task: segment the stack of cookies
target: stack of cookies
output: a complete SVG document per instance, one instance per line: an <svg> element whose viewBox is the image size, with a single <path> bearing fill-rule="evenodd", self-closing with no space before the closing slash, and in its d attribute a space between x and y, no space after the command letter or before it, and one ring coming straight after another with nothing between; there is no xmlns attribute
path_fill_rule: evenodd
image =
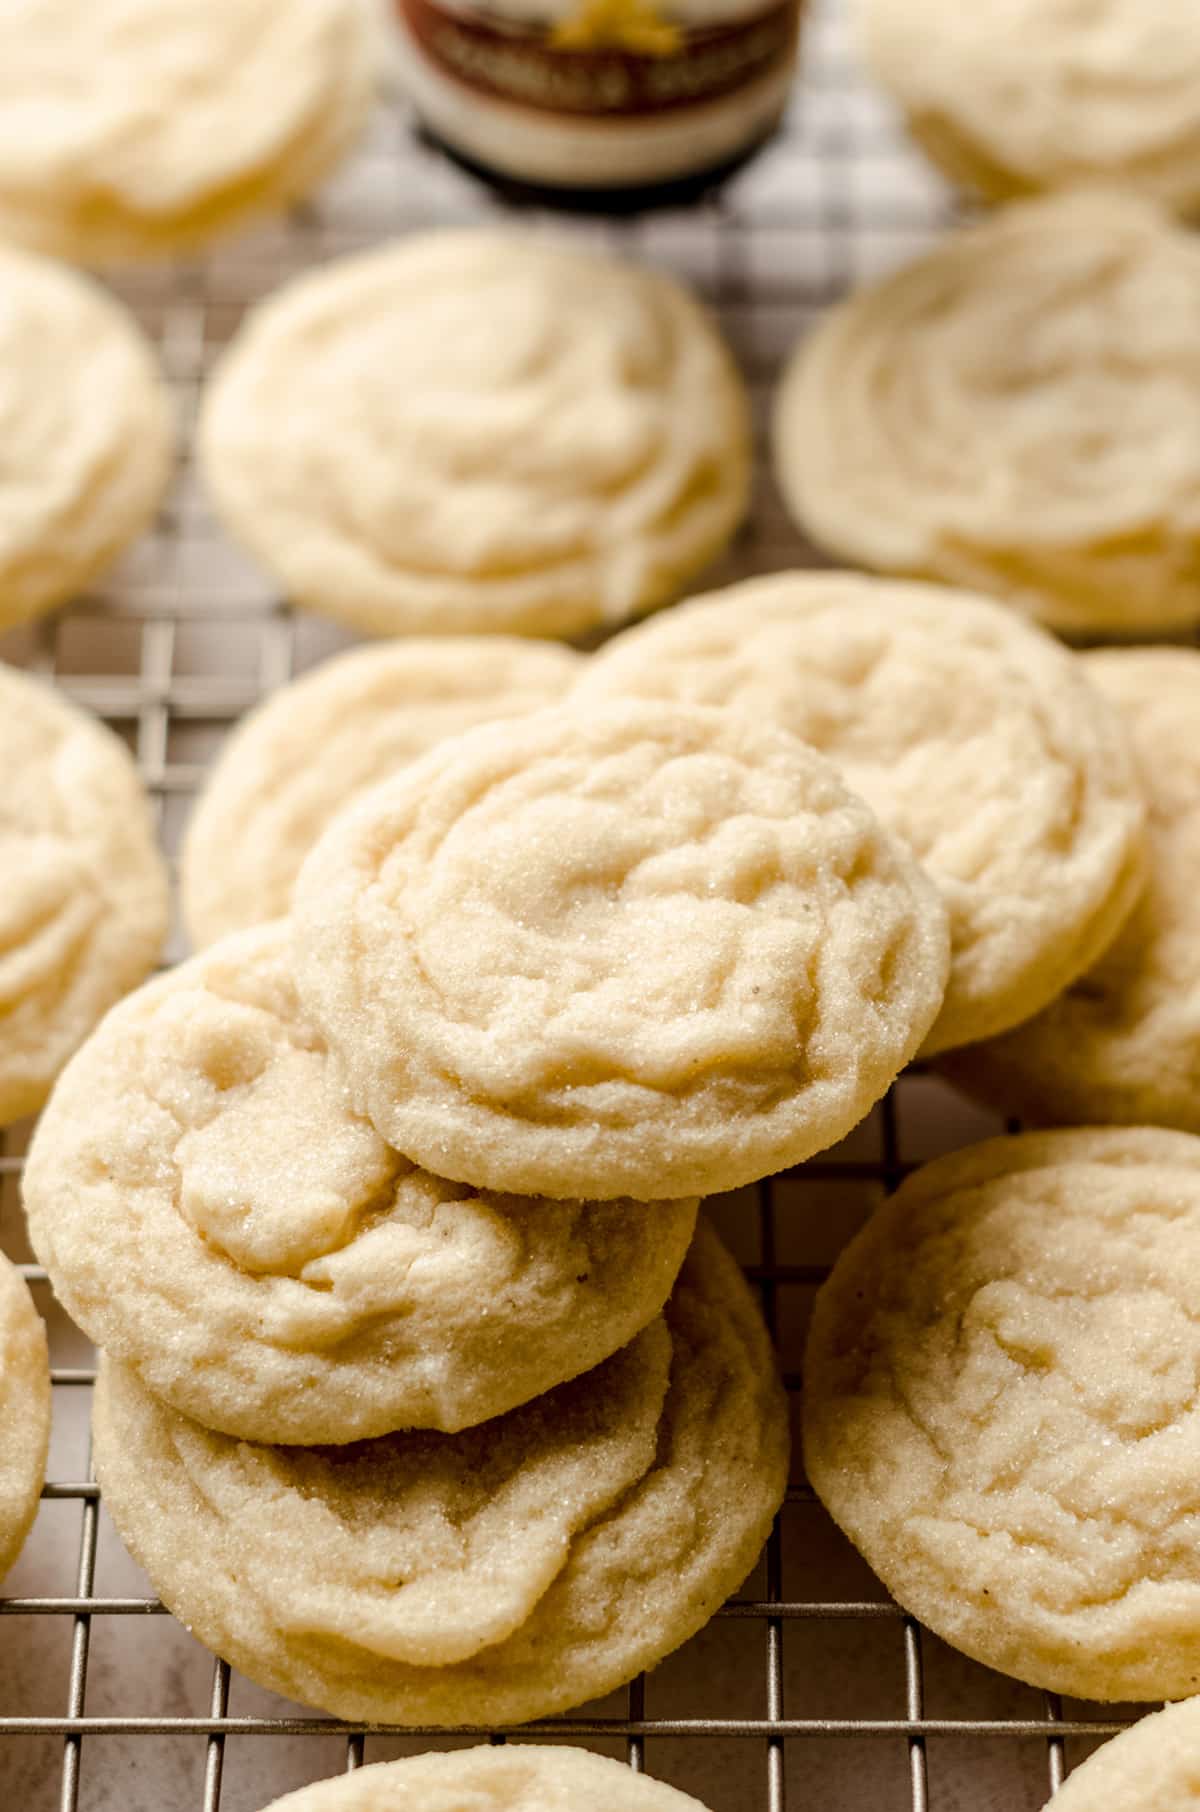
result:
<svg viewBox="0 0 1200 1812"><path fill-rule="evenodd" d="M763 1322L738 1269L697 1215L697 1198L798 1162L854 1125L926 1037L943 1003L949 958L948 918L932 882L820 755L781 730L703 706L602 698L477 726L439 744L333 818L300 869L291 917L230 934L118 1005L65 1069L37 1130L24 1181L31 1236L62 1303L105 1351L94 1416L97 1471L115 1521L178 1617L252 1679L347 1717L402 1723L514 1722L572 1706L621 1684L693 1633L751 1568L785 1491L788 1444L785 1405Z"/></svg>

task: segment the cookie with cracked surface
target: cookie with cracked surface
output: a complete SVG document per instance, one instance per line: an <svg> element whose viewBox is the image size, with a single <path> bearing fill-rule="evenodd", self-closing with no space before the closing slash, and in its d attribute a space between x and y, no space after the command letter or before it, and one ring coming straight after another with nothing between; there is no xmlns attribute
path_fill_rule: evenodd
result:
<svg viewBox="0 0 1200 1812"><path fill-rule="evenodd" d="M159 954L168 924L167 872L156 845L150 809L133 761L118 737L59 693L20 672L0 666L0 862L5 878L0 908L0 1126L39 1109L65 1062L115 1000L143 980Z"/></svg>
<svg viewBox="0 0 1200 1812"><path fill-rule="evenodd" d="M984 8L946 0L857 0L857 23L867 61L878 83L898 101L919 144L952 179L995 199L1101 182L1139 193L1187 215L1200 210L1200 14L1175 0L1077 0L1067 5L1046 5L1044 0L993 0Z"/></svg>
<svg viewBox="0 0 1200 1812"><path fill-rule="evenodd" d="M338 810L352 798L440 741L477 723L527 713L564 695L583 662L567 647L498 636L482 638L405 638L346 651L276 692L239 724L221 752L190 821L181 856L181 903L190 935L196 945L287 913L296 876L306 854Z"/></svg>
<svg viewBox="0 0 1200 1812"><path fill-rule="evenodd" d="M336 263L293 282L253 312L217 371L200 420L200 449L209 487L226 524L301 603L373 634L513 633L567 637L616 624L668 600L726 544L746 506L751 456L747 400L730 355L702 307L668 277L538 238L488 228L425 233Z"/></svg>
<svg viewBox="0 0 1200 1812"><path fill-rule="evenodd" d="M5 375L1 414L6 456L0 478L0 630L48 611L92 580L148 526L171 478L174 446L174 415L151 349L129 311L87 278L28 253L6 247L0 249L0 365ZM5 64L0 48L0 90Z"/></svg>
<svg viewBox="0 0 1200 1812"><path fill-rule="evenodd" d="M499 1414L602 1361L660 1313L696 1225L696 1202L561 1202L489 1195L429 1174L388 1148L369 1123L352 1111L325 1045L302 1013L289 973L286 926L277 923L232 936L121 1002L67 1068L38 1124L22 1185L31 1239L64 1307L95 1341L130 1366L155 1394L206 1425L251 1440L344 1443L407 1426L454 1430Z"/></svg>
<svg viewBox="0 0 1200 1812"><path fill-rule="evenodd" d="M51 1387L45 1328L23 1278L5 1256L0 1253L0 1581L14 1563L35 1517L45 1473L51 1421Z"/></svg>
<svg viewBox="0 0 1200 1812"><path fill-rule="evenodd" d="M456 1435L407 1433L342 1448L257 1448L208 1432L156 1401L128 1370L109 1359L102 1368L94 1415L96 1471L117 1527L169 1606L197 1637L260 1685L351 1719L410 1724L512 1724L568 1708L617 1688L688 1639L751 1570L785 1491L788 1451L786 1404L762 1318L739 1269L702 1224L663 1315L595 1370L503 1416Z"/></svg>
<svg viewBox="0 0 1200 1812"><path fill-rule="evenodd" d="M265 6L254 0L107 0L82 8L72 0L13 0L0 11L0 234L85 264L164 256L302 197L324 177L363 124L374 89L380 44L372 0L310 0Z"/></svg>
<svg viewBox="0 0 1200 1812"><path fill-rule="evenodd" d="M1200 245L1152 205L1127 195L1079 192L1013 205L981 224L953 233L906 267L866 287L827 313L793 356L778 396L775 424L776 471L793 513L822 543L855 563L891 574L930 578L991 593L1061 632L1128 636L1193 627L1200 619L1200 362Z"/></svg>
<svg viewBox="0 0 1200 1812"><path fill-rule="evenodd" d="M1200 869L1200 653L1186 648L1104 650L1084 657L1088 676L1125 716L1149 806L1147 887L1123 930L1102 959L1038 1016L998 1039L956 1053L946 1066L950 1078L993 1104L1039 1123L1082 1121L1165 1125L1200 1134L1200 927L1196 913L1196 890Z"/></svg>
<svg viewBox="0 0 1200 1812"><path fill-rule="evenodd" d="M940 888L950 916L952 961L945 1001L923 1048L925 1055L989 1035L1029 1017L1098 958L1127 917L1143 881L1143 801L1119 714L1088 685L1078 661L1051 638L992 602L941 588L838 573L791 572L748 581L685 604L615 639L586 665L573 697L583 700L615 695L735 707L759 722L775 723L826 754L886 827L905 841Z"/></svg>
<svg viewBox="0 0 1200 1812"><path fill-rule="evenodd" d="M510 1744L431 1754L360 1768L353 1773L304 1787L271 1804L264 1812L467 1812L548 1812L706 1812L694 1798L612 1759L573 1747Z"/></svg>
<svg viewBox="0 0 1200 1812"><path fill-rule="evenodd" d="M492 1188L558 1196L705 1195L748 1183L830 1146L862 1118L923 1040L941 1004L949 961L946 914L933 884L822 757L784 732L723 710L606 699L474 730L422 758L338 818L305 863L294 895L295 965L301 996L345 1064L354 1100L389 1142L432 1169Z"/></svg>
<svg viewBox="0 0 1200 1812"><path fill-rule="evenodd" d="M996 1139L934 1161L913 1175L846 1248L817 1299L805 1364L804 1442L808 1474L821 1500L902 1605L946 1641L978 1660L1037 1687L1103 1701L1183 1697L1200 1685L1200 1555L1195 1538L1195 1482L1200 1464L1200 1332L1192 1281L1200 1264L1200 1138L1143 1128L1074 1130Z"/></svg>
<svg viewBox="0 0 1200 1812"><path fill-rule="evenodd" d="M1108 1742L1072 1771L1065 1784L1047 1805L1044 1812L1193 1812L1200 1803L1200 1699L1192 1698L1145 1717Z"/></svg>

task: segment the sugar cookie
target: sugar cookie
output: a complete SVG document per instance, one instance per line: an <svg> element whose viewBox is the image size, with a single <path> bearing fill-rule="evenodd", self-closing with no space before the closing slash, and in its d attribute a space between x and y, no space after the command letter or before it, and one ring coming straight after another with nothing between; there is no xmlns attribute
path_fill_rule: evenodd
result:
<svg viewBox="0 0 1200 1812"><path fill-rule="evenodd" d="M508 1744L420 1756L361 1768L350 1774L304 1787L271 1804L264 1812L468 1812L568 1812L706 1812L696 1800L615 1760L573 1747Z"/></svg>
<svg viewBox="0 0 1200 1812"><path fill-rule="evenodd" d="M114 1001L144 978L157 957L167 929L168 891L166 868L157 850L149 808L133 762L116 736L48 686L0 665L0 863L5 879L0 895L0 1126L40 1108L63 1064Z"/></svg>
<svg viewBox="0 0 1200 1812"><path fill-rule="evenodd" d="M35 1517L45 1473L51 1418L51 1388L45 1329L24 1281L13 1265L0 1253L0 1581L15 1561Z"/></svg>
<svg viewBox="0 0 1200 1812"><path fill-rule="evenodd" d="M954 233L912 264L830 310L796 352L783 381L775 421L778 477L795 515L818 539L860 565L987 590L1061 631L1129 634L1187 628L1200 621L1200 253L1200 244L1150 205L1126 195L1078 193L1015 205L980 225Z"/></svg>
<svg viewBox="0 0 1200 1812"><path fill-rule="evenodd" d="M1073 1771L1044 1812L1193 1812L1200 1803L1200 1699L1192 1698L1143 1719L1107 1743ZM386 1801L380 1801L380 1812L384 1812Z"/></svg>
<svg viewBox="0 0 1200 1812"><path fill-rule="evenodd" d="M506 1416L456 1435L405 1434L338 1449L252 1447L206 1431L155 1401L130 1372L109 1360L102 1369L94 1417L96 1468L113 1519L164 1600L197 1637L260 1685L349 1718L407 1724L502 1724L553 1713L613 1690L685 1641L748 1574L784 1494L787 1468L787 1409L761 1316L737 1268L709 1230L701 1227L665 1313L603 1365Z"/></svg>
<svg viewBox="0 0 1200 1812"><path fill-rule="evenodd" d="M609 699L478 728L422 757L337 819L303 866L294 897L299 992L345 1065L354 1100L389 1142L432 1169L494 1188L558 1196L704 1194L736 1187L801 1160L837 1140L866 1113L925 1037L942 1001L948 965L947 917L932 883L820 757L790 736L727 711Z"/></svg>
<svg viewBox="0 0 1200 1812"><path fill-rule="evenodd" d="M928 1054L1016 1023L1050 1000L1109 944L1142 885L1142 799L1118 715L1087 686L1078 662L1048 637L988 601L934 587L875 580L850 574L792 572L749 581L683 605L616 639L586 666L575 696L583 700L616 695L737 707L761 723L775 723L830 756L849 785L912 850L940 888L950 915L952 964L945 1002L923 1049Z"/></svg>
<svg viewBox="0 0 1200 1812"><path fill-rule="evenodd" d="M379 45L371 0L203 0L104 0L82 7L74 0L10 0L0 12L0 233L84 264L165 255L304 195L325 175L363 123L373 90Z"/></svg>
<svg viewBox="0 0 1200 1812"><path fill-rule="evenodd" d="M1200 1547L1196 1539L1196 1480L1200 1472L1200 1337L1193 1282L1200 1264L1200 1138L1158 1129L1090 1129L996 1139L930 1163L910 1178L844 1251L817 1300L805 1364L805 1452L809 1477L827 1508L904 1607L965 1654L1031 1684L1082 1698L1112 1701L1184 1696L1200 1683Z"/></svg>
<svg viewBox="0 0 1200 1812"><path fill-rule="evenodd" d="M1200 209L1200 13L1176 0L1083 0L1048 5L1045 0L990 0L986 6L963 5L960 0L857 0L858 25L866 58L876 80L898 100L919 143L952 178L993 198L1101 182L1143 194L1186 214Z"/></svg>
<svg viewBox="0 0 1200 1812"><path fill-rule="evenodd" d="M503 1412L606 1358L658 1314L686 1253L695 1222L696 1201L568 1203L484 1195L430 1175L386 1147L369 1123L352 1113L324 1045L302 1016L288 970L286 927L278 923L230 937L121 1002L69 1066L39 1123L23 1181L30 1236L62 1304L93 1339L132 1367L157 1396L207 1425L253 1441L346 1442L404 1427L460 1428Z"/></svg>
<svg viewBox="0 0 1200 1812"><path fill-rule="evenodd" d="M115 558L150 522L171 477L174 439L173 413L149 346L129 312L88 279L31 254L0 247L0 368L5 374L1 408L5 453L0 479L0 629L39 615L79 590ZM0 48L0 93L4 84L3 52Z"/></svg>
<svg viewBox="0 0 1200 1812"><path fill-rule="evenodd" d="M429 232L337 263L295 281L253 313L219 368L203 411L199 444L213 498L231 529L299 602L369 633L499 632L567 636L618 623L667 599L722 548L745 509L751 461L744 388L712 323L691 297L667 277L533 237L488 228Z"/></svg>
<svg viewBox="0 0 1200 1812"><path fill-rule="evenodd" d="M953 1079L1007 1110L1046 1124L1081 1121L1168 1125L1200 1134L1200 921L1196 913L1200 871L1200 652L1181 648L1104 650L1085 657L1089 677L1126 715L1149 806L1149 870L1146 891L1120 935L1102 959L1042 1013L1005 1036L957 1054L948 1072Z"/></svg>
<svg viewBox="0 0 1200 1812"><path fill-rule="evenodd" d="M551 703L568 689L581 663L579 656L560 646L498 636L483 638L406 638L349 650L271 695L235 729L212 771L188 827L181 856L181 897L187 927L196 945L287 912L299 865L333 816L348 800L447 737L478 722L518 715Z"/></svg>

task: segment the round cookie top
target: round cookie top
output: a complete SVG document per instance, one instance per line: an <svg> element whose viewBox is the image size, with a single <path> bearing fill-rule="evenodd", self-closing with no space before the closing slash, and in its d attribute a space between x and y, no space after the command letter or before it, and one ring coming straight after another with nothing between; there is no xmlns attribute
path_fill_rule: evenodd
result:
<svg viewBox="0 0 1200 1812"><path fill-rule="evenodd" d="M164 255L305 194L331 166L366 117L377 64L377 31L368 0L292 0L265 6L253 0L109 0L82 8L72 0L11 0L0 12L0 230L5 236L84 263Z"/></svg>
<svg viewBox="0 0 1200 1812"><path fill-rule="evenodd" d="M481 638L407 638L346 651L273 694L240 724L223 749L189 824L181 859L181 901L189 932L197 944L287 913L300 863L333 816L348 800L450 735L483 721L522 714L553 702L569 688L581 659L565 647L500 636Z"/></svg>
<svg viewBox="0 0 1200 1812"><path fill-rule="evenodd" d="M957 1055L950 1073L970 1089L1028 1118L1044 1122L1094 1121L1168 1125L1200 1134L1200 928L1195 911L1200 863L1200 652L1165 647L1102 651L1084 657L1088 676L1125 716L1148 805L1148 877L1144 893L1121 933L1100 961L1043 1012L1005 1036Z"/></svg>
<svg viewBox="0 0 1200 1812"><path fill-rule="evenodd" d="M0 630L50 609L94 577L149 523L171 477L174 442L173 412L150 348L129 312L89 280L41 258L10 248L0 248L0 367L5 373L0 409L5 455L0 475ZM0 93L4 85L4 24L0 22ZM0 101L0 139L8 117Z"/></svg>
<svg viewBox="0 0 1200 1812"><path fill-rule="evenodd" d="M1200 1560L1193 1534L1200 1451L1200 1335L1192 1281L1200 1264L1200 1139L1159 1129L1090 1129L997 1139L935 1161L913 1175L846 1248L817 1299L805 1363L805 1451L808 1474L823 1503L904 1607L971 1657L1042 1688L1103 1701L1186 1695L1200 1676Z"/></svg>
<svg viewBox="0 0 1200 1812"><path fill-rule="evenodd" d="M945 1001L923 1049L927 1053L982 1037L1027 1018L1097 958L1127 915L1142 880L1142 799L1117 714L1089 688L1077 661L1050 638L993 603L939 588L832 573L794 572L753 580L683 605L618 638L587 664L575 695L582 700L615 695L737 707L758 722L775 723L832 758L848 784L911 849L940 888L950 916L952 963Z"/></svg>
<svg viewBox="0 0 1200 1812"><path fill-rule="evenodd" d="M45 1473L51 1418L51 1387L45 1328L23 1279L6 1257L0 1254L0 1581L13 1564L35 1517Z"/></svg>
<svg viewBox="0 0 1200 1812"><path fill-rule="evenodd" d="M408 1724L505 1724L553 1713L613 1690L686 1640L749 1573L785 1491L788 1447L786 1405L761 1315L736 1265L702 1225L662 1317L599 1367L508 1414L456 1435L406 1433L341 1449L252 1447L209 1432L163 1405L111 1359L103 1366L94 1416L97 1472L116 1524L167 1603L198 1638L259 1684L348 1718Z"/></svg>
<svg viewBox="0 0 1200 1812"><path fill-rule="evenodd" d="M463 1812L468 1806L471 1812L704 1812L698 1801L672 1787L632 1771L627 1765L575 1747L509 1744L430 1754L361 1768L353 1773L304 1787L271 1804L264 1812Z"/></svg>
<svg viewBox="0 0 1200 1812"><path fill-rule="evenodd" d="M24 1197L31 1238L64 1307L95 1341L130 1365L158 1396L208 1425L251 1440L342 1443L406 1426L456 1429L499 1414L599 1362L658 1314L682 1262L695 1224L697 1202L555 1202L487 1195L426 1173L386 1146L368 1122L353 1112L325 1045L302 1015L288 969L286 928L278 923L233 936L122 1001L68 1067L39 1123L25 1173Z"/></svg>
<svg viewBox="0 0 1200 1812"><path fill-rule="evenodd" d="M487 229L458 229L419 235L330 265L291 284L252 313L215 376L202 416L199 442L209 484L228 525L301 603L370 632L571 635L624 620L669 598L724 545L746 507L750 460L748 410L743 386L714 327L696 302L667 277L537 238Z"/></svg>
<svg viewBox="0 0 1200 1812"><path fill-rule="evenodd" d="M1101 1747L1074 1770L1044 1812L1194 1812L1200 1801L1200 1699L1193 1698L1173 1705L1138 1722Z"/></svg>
<svg viewBox="0 0 1200 1812"><path fill-rule="evenodd" d="M728 711L610 699L468 731L374 789L335 821L306 862L295 890L295 967L302 998L344 1062L354 1100L392 1144L442 1173L499 1188L557 1196L706 1194L736 1187L799 1161L842 1137L869 1109L923 1040L942 1000L949 958L945 911L932 884L821 757L785 733Z"/></svg>
<svg viewBox="0 0 1200 1812"><path fill-rule="evenodd" d="M1200 206L1200 15L1177 0L1091 0L1064 5L1037 0L993 0L985 7L962 6L959 0L858 0L857 11L864 50L876 79L901 103L921 144L953 177L1001 200L1028 191L1108 182L1188 213Z"/></svg>
<svg viewBox="0 0 1200 1812"><path fill-rule="evenodd" d="M1127 195L1081 192L1015 205L979 225L954 233L911 264L830 310L797 350L785 375L776 412L776 465L794 515L821 541L861 565L990 591L1061 631L1133 633L1189 627L1200 620L1200 436L1200 245L1152 206Z"/></svg>
<svg viewBox="0 0 1200 1812"><path fill-rule="evenodd" d="M168 925L167 872L157 849L150 810L133 762L117 737L45 684L0 665L0 865L5 876L0 908L0 1126L38 1109L64 1063L113 1002L143 979L157 957Z"/></svg>

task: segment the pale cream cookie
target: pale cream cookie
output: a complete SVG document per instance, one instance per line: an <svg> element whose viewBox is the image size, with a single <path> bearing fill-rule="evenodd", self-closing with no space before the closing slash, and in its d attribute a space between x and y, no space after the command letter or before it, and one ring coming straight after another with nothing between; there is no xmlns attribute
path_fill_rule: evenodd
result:
<svg viewBox="0 0 1200 1812"><path fill-rule="evenodd" d="M808 1475L823 1503L902 1605L946 1641L975 1659L1033 1685L1082 1698L1112 1701L1185 1696L1200 1687L1200 1543L1197 1539L1196 1479L1200 1474L1200 1328L1193 1282L1200 1268L1200 1138L1155 1128L1080 1130L995 1139L930 1163L911 1177L847 1247L818 1295L805 1362L804 1440Z"/></svg>
<svg viewBox="0 0 1200 1812"><path fill-rule="evenodd" d="M1186 214L1200 209L1200 11L1177 0L988 0L988 5L964 5L961 0L857 0L859 35L872 74L903 108L916 139L949 176L993 199L1100 182L1142 194Z"/></svg>
<svg viewBox="0 0 1200 1812"><path fill-rule="evenodd" d="M0 1581L14 1563L35 1517L45 1474L51 1419L51 1386L45 1328L22 1277L8 1260L0 1253Z"/></svg>
<svg viewBox="0 0 1200 1812"><path fill-rule="evenodd" d="M64 1307L96 1342L128 1364L159 1397L209 1426L253 1440L340 1443L409 1426L456 1430L503 1412L603 1360L659 1313L686 1253L695 1223L697 1202L558 1202L488 1195L429 1174L391 1150L352 1109L322 1041L302 1016L288 969L286 928L278 923L232 936L121 1002L68 1067L39 1123L25 1172L24 1198L31 1239Z"/></svg>
<svg viewBox="0 0 1200 1812"><path fill-rule="evenodd" d="M995 1105L1043 1124L1077 1121L1161 1124L1200 1134L1200 652L1182 648L1105 650L1084 657L1089 678L1120 708L1127 721L1149 806L1149 860L1147 888L1123 930L1103 958L1042 1013L1004 1036L958 1053L946 1069L952 1078Z"/></svg>
<svg viewBox="0 0 1200 1812"><path fill-rule="evenodd" d="M1200 620L1200 243L1153 206L1126 195L1080 192L1014 205L981 224L954 233L920 258L829 311L797 350L785 375L777 406L775 434L777 474L794 515L818 540L859 565L983 589L1064 632L1127 634L1188 628Z"/></svg>
<svg viewBox="0 0 1200 1812"><path fill-rule="evenodd" d="M273 694L238 726L222 751L191 818L181 855L181 894L184 917L193 942L202 946L231 931L286 914L300 863L333 816L350 799L449 736L477 723L526 713L552 702L566 692L583 662L565 647L500 636L481 638L405 638L346 651Z"/></svg>
<svg viewBox="0 0 1200 1812"><path fill-rule="evenodd" d="M842 1137L869 1109L925 1038L942 1001L948 965L947 917L933 884L819 755L784 732L729 711L605 699L475 729L423 757L338 817L304 864L294 897L295 957L300 995L344 1062L354 1101L389 1142L440 1173L494 1188L557 1196L702 1195L736 1187L798 1162Z"/></svg>
<svg viewBox="0 0 1200 1812"><path fill-rule="evenodd" d="M713 324L693 299L668 277L536 237L486 228L420 234L328 266L291 284L253 312L216 373L202 416L199 447L213 499L228 525L299 603L372 633L498 632L570 636L623 621L670 598L724 546L746 508L750 465L748 408L743 385Z"/></svg>
<svg viewBox="0 0 1200 1812"><path fill-rule="evenodd" d="M83 264L166 255L307 194L329 170L363 125L374 89L380 42L375 0L167 0L7 0L0 12L0 233Z"/></svg>
<svg viewBox="0 0 1200 1812"><path fill-rule="evenodd" d="M1200 1805L1200 1699L1192 1698L1144 1718L1107 1743L1072 1772L1063 1787L1054 1795L1044 1812L1195 1812ZM387 1800L380 1801L380 1812L388 1808Z"/></svg>
<svg viewBox="0 0 1200 1812"><path fill-rule="evenodd" d="M146 977L160 951L168 920L168 876L156 844L150 808L133 762L120 739L49 686L0 665L0 870L5 878L0 894L0 1126L39 1109L64 1063L112 1004Z"/></svg>
<svg viewBox="0 0 1200 1812"><path fill-rule="evenodd" d="M734 1262L702 1226L663 1316L594 1370L508 1414L457 1435L408 1433L340 1449L254 1447L208 1432L155 1400L130 1371L109 1359L102 1368L94 1416L95 1460L106 1506L165 1602L199 1639L260 1685L348 1718L404 1724L507 1724L549 1714L610 1692L662 1658L700 1628L751 1569L784 1495L788 1455L786 1403L760 1313Z"/></svg>
<svg viewBox="0 0 1200 1812"><path fill-rule="evenodd" d="M300 1788L267 1807L264 1812L706 1812L697 1800L618 1761L573 1747L508 1743L413 1757L358 1769L353 1773Z"/></svg>
<svg viewBox="0 0 1200 1812"><path fill-rule="evenodd" d="M35 255L0 247L0 368L4 373L0 418L5 457L0 472L0 629L43 613L84 587L148 526L171 478L174 447L174 415L151 349L129 311L88 279ZM0 22L0 96L4 85L4 24ZM0 98L0 138L4 133L5 108Z"/></svg>
<svg viewBox="0 0 1200 1812"><path fill-rule="evenodd" d="M988 1035L1029 1017L1098 957L1126 917L1142 884L1143 800L1117 712L1088 685L1078 661L1047 636L991 602L943 589L828 572L791 572L749 581L688 603L618 637L586 665L574 696L582 701L615 695L737 707L759 723L775 723L831 757L848 784L913 851L941 890L950 916L952 963L945 1001L923 1048L926 1054Z"/></svg>

